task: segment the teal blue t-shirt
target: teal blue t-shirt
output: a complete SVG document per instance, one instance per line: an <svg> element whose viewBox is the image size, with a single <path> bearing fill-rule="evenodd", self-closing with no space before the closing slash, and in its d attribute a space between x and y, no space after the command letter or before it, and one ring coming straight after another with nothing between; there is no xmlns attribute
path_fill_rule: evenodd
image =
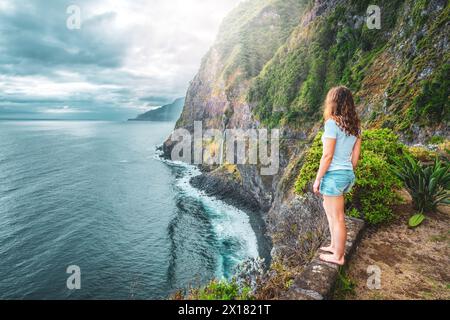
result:
<svg viewBox="0 0 450 320"><path fill-rule="evenodd" d="M330 119L325 122L325 129L324 133L322 137L322 142L325 142L325 138L336 139L336 145L334 155L328 171L343 170L353 170L353 166L351 160L354 145L357 140L356 136L348 135L342 130L341 130L333 119Z"/></svg>

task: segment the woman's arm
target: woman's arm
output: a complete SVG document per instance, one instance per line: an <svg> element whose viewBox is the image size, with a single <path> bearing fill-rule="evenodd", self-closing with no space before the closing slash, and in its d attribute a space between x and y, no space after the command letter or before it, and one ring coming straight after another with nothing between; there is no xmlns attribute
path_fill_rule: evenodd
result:
<svg viewBox="0 0 450 320"><path fill-rule="evenodd" d="M362 141L361 138L358 138L354 146L352 154L352 161L353 169L355 170L357 166L360 156L361 149L361 145Z"/></svg>
<svg viewBox="0 0 450 320"><path fill-rule="evenodd" d="M320 181L327 171L332 161L334 155L336 143L336 139L326 138L325 139L323 153L320 163L320 165L313 188L314 193L319 193Z"/></svg>

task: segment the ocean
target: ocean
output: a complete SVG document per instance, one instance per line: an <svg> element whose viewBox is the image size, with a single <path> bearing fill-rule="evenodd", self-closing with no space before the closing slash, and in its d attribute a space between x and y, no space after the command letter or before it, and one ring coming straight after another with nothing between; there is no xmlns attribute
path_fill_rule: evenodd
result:
<svg viewBox="0 0 450 320"><path fill-rule="evenodd" d="M174 123L152 122L54 121L11 121L0 121L0 299L164 299L176 290L201 285L213 278L231 278L237 264L248 258L262 255L262 222L257 213L246 213L208 196L189 185L189 178L200 173L194 166L160 160L156 149L168 136L174 127ZM80 289L69 290L66 283L70 275L66 268L74 265L80 268Z"/></svg>

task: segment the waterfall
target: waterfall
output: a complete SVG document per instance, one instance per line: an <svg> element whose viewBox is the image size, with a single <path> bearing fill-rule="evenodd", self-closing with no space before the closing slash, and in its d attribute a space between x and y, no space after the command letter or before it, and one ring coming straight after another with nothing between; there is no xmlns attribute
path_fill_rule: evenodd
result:
<svg viewBox="0 0 450 320"><path fill-rule="evenodd" d="M223 157L224 151L224 146L226 139L226 130L224 129L223 131L221 144L220 147L219 152L220 156L219 161L219 165L223 165L224 161L223 162L224 155Z"/></svg>

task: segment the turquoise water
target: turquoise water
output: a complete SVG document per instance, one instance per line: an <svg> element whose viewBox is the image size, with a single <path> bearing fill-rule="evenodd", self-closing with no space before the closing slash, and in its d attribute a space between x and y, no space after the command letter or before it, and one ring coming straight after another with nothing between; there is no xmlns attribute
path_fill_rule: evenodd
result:
<svg viewBox="0 0 450 320"><path fill-rule="evenodd" d="M164 298L176 289L202 283L214 277L229 277L237 263L248 257L258 256L257 236L247 214L206 196L189 185L188 178L200 173L193 167L160 161L154 147L161 144L174 127L172 123L143 123L55 121L0 121L0 298L29 299L151 299ZM81 270L81 290L68 290L66 267L77 264Z"/></svg>

